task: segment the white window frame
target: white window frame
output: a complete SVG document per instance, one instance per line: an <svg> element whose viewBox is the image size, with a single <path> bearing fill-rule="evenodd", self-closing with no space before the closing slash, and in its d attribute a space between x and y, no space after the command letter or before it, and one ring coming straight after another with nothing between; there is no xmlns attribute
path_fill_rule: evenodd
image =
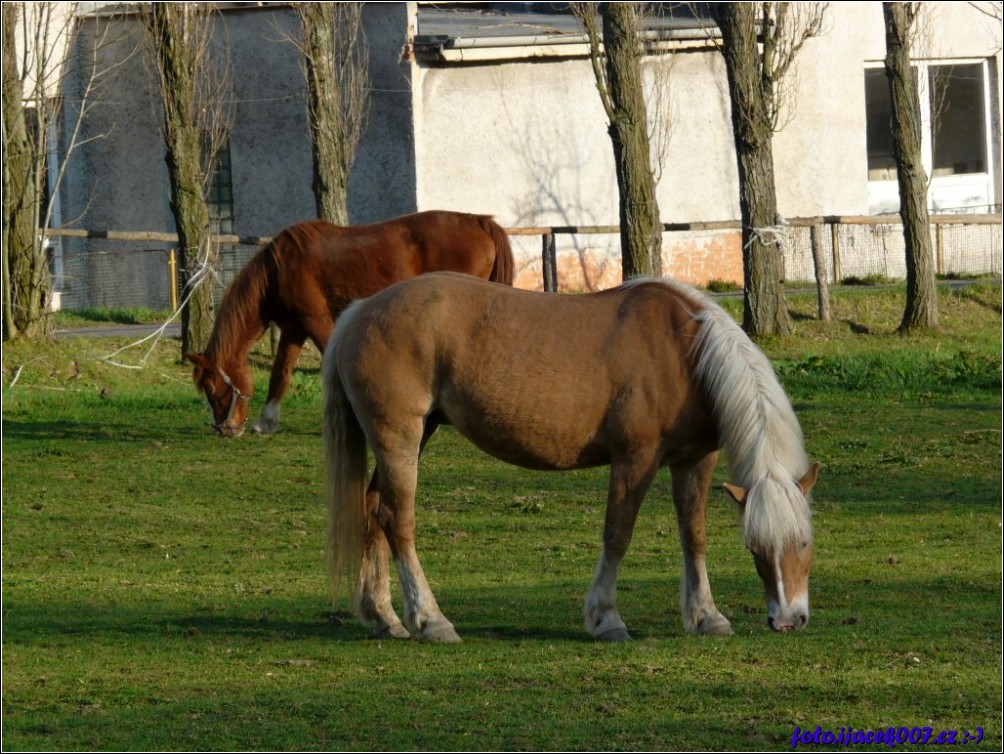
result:
<svg viewBox="0 0 1004 754"><path fill-rule="evenodd" d="M991 112L990 67L987 58L959 58L947 59L935 58L911 61L917 73L919 92L922 140L922 161L929 180L928 202L931 212L969 214L986 212L999 201L995 195ZM933 176L933 138L930 93L930 68L951 65L980 65L983 79L984 158L985 172L939 176ZM899 209L898 185L894 176L891 180L868 180L868 201L870 214L896 213ZM883 62L865 64L866 69L883 68Z"/></svg>

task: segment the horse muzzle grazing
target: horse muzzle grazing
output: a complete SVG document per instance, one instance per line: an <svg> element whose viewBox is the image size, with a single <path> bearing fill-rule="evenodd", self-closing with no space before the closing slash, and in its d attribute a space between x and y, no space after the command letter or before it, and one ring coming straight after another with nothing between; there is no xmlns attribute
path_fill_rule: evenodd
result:
<svg viewBox="0 0 1004 754"><path fill-rule="evenodd" d="M218 402L209 399L210 409L213 416L212 426L220 437L238 437L242 434L247 423L248 407L250 396L239 389L225 373L221 371L220 373L225 384L230 389L230 398L227 410L222 422L216 421L219 413Z"/></svg>
<svg viewBox="0 0 1004 754"><path fill-rule="evenodd" d="M231 424L217 424L213 421L212 425L219 437L233 438L240 437L243 433L247 423L246 420L237 425Z"/></svg>
<svg viewBox="0 0 1004 754"><path fill-rule="evenodd" d="M753 553L757 570L764 584L768 611L767 624L770 629L782 633L798 630L806 626L809 619L808 584L813 555L812 545L807 543L796 543L786 548L780 557L766 557Z"/></svg>
<svg viewBox="0 0 1004 754"><path fill-rule="evenodd" d="M204 392L211 413L211 425L220 437L238 437L242 435L247 422L251 391L245 392L239 388L225 371L212 363L203 354L190 354L186 357L195 364L193 379L197 387Z"/></svg>

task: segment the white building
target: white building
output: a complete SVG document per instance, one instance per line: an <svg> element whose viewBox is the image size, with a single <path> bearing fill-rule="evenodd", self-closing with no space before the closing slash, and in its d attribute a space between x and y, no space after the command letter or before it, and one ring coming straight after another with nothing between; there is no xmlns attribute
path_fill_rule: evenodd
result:
<svg viewBox="0 0 1004 754"><path fill-rule="evenodd" d="M505 227L610 225L618 222L612 151L585 46L573 18L554 3L399 3L369 3L364 11L372 74L371 111L350 182L349 210L354 225L433 208L493 214ZM779 210L786 217L866 215L895 211L898 201L889 155L887 87L882 69L885 46L881 2L842 2L829 5L825 34L807 42L796 62L797 96L774 148ZM220 3L219 50L231 63L235 114L226 157L213 195L226 232L265 237L314 213L303 76L294 43L296 20L285 3ZM61 193L63 223L74 228L173 231L155 76L130 6L105 6L83 17L72 59L80 64L93 58L105 73L100 90L91 97L83 135L91 141L70 156L68 178ZM980 11L980 3L936 2L925 7L927 31L913 49L923 100L925 158L931 179L930 204L938 212L1000 212L1001 191L1001 22ZM653 128L665 141L658 163L658 198L665 223L738 220L738 184L724 65L710 28L689 18L661 22L659 54L645 58ZM739 257L736 238L710 239L697 232L673 248L667 270L700 284L706 256ZM563 249L590 266L588 284L599 284L601 268L619 271L615 236L562 236ZM69 114L79 106L87 65L71 66L64 101ZM527 261L539 257L539 238L514 239ZM67 257L96 246L65 240ZM931 81L946 83L947 96L931 99ZM656 92L669 94L658 106ZM148 277L138 266L132 276Z"/></svg>

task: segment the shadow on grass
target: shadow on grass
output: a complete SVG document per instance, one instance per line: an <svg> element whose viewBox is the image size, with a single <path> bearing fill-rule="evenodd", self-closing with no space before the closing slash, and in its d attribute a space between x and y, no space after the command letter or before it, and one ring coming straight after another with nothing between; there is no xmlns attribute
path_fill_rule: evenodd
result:
<svg viewBox="0 0 1004 754"><path fill-rule="evenodd" d="M366 638L365 631L358 622L346 615L319 610L310 617L295 618L288 615L306 613L302 603L272 603L252 616L239 605L231 605L223 612L172 611L160 601L146 607L142 605L97 607L87 603L31 604L7 597L4 606L4 644L34 644L51 642L83 636L122 636L160 640L164 638L238 638L266 641L299 641L313 639L330 639L336 641L352 641Z"/></svg>
<svg viewBox="0 0 1004 754"><path fill-rule="evenodd" d="M5 439L29 441L51 441L55 440L115 442L142 439L163 441L207 437L213 437L208 420L181 428L176 425L158 427L155 423L145 422L140 424L123 422L105 423L78 422L69 420L36 422L4 419L3 428Z"/></svg>
<svg viewBox="0 0 1004 754"><path fill-rule="evenodd" d="M174 641L321 642L345 644L373 641L369 629L348 612L312 608L308 600L258 601L203 610L174 610L163 602L99 607L84 602L30 603L11 595L12 588L4 588L4 646L64 646L75 642ZM954 636L993 628L999 634L999 580L974 583L972 574L921 573L909 554L893 565L878 557L856 565L852 573L824 568L814 575L812 620L804 635L836 636L848 631L879 631L884 635ZM580 590L564 585L527 583L526 587L463 589L445 587L437 591L441 605L463 639L502 644L526 642L598 643L582 628ZM670 567L662 578L622 578L621 612L635 640L673 641L692 638L683 627L677 600L679 574ZM749 563L749 573L712 573L712 587L718 604L739 636L776 636L766 628L766 613L759 581ZM799 635L778 637L776 641L796 641Z"/></svg>

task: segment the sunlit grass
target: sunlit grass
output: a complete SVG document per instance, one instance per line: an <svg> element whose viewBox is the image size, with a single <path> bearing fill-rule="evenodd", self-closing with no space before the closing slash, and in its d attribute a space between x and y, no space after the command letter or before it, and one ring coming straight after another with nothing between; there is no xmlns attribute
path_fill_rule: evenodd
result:
<svg viewBox="0 0 1004 754"><path fill-rule="evenodd" d="M983 731L982 751L1001 747L1001 497L1000 288L942 294L943 331L910 340L893 334L901 314L899 293L836 293L833 325L798 317L796 338L764 343L794 401L811 457L825 464L815 494L812 618L806 631L781 637L766 630L761 584L740 541L734 506L716 489L709 504L709 572L716 601L736 629L735 637L691 637L682 629L678 605L680 552L668 478L663 473L646 499L620 581L620 609L637 641L620 647L595 644L582 627L582 601L600 548L606 470L561 474L527 472L489 459L446 428L431 441L419 473L418 546L431 586L465 643L451 647L369 640L365 628L331 601L323 554L324 517L317 356L307 356L284 409L282 430L271 438L216 439L175 340L160 341L140 369L123 369L102 359L127 341L95 339L5 344L3 355L3 732L5 750L759 750L790 748L793 729L920 727ZM255 352L258 411L267 379L267 346ZM121 353L117 360L139 366L146 346ZM814 311L810 297L790 301L794 313Z"/></svg>

